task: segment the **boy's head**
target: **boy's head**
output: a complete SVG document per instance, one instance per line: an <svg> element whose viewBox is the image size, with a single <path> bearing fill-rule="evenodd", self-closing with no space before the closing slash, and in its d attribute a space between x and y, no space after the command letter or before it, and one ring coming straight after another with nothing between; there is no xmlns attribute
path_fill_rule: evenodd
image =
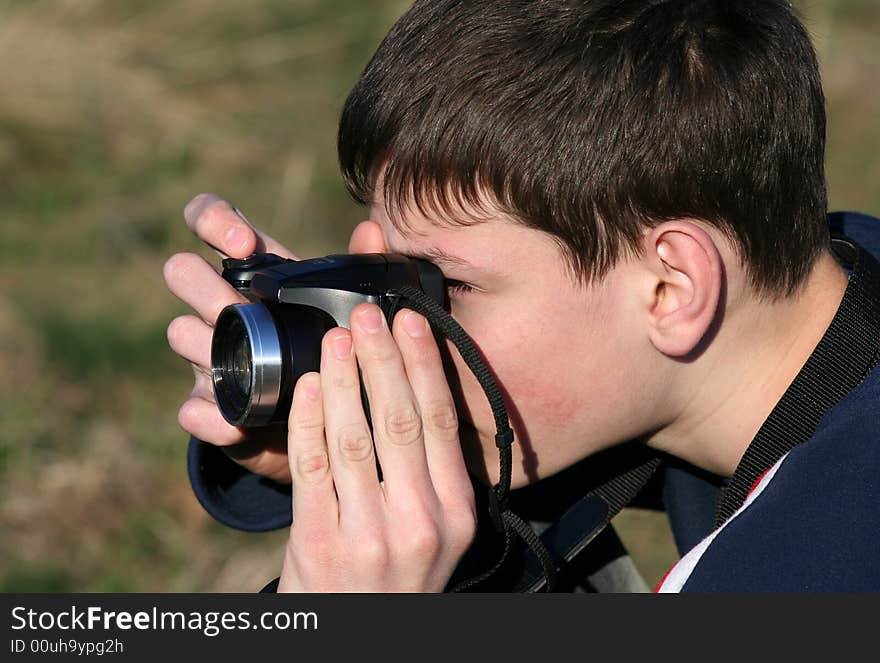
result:
<svg viewBox="0 0 880 663"><path fill-rule="evenodd" d="M354 197L371 205L390 249L438 257L438 248L479 268L473 278L447 264L446 275L482 286L453 302L453 311L482 348L510 396L518 436L525 449L551 435L562 441L556 459L539 450L542 476L593 450L658 428L669 415L662 389L669 370L662 357L689 363L716 327L727 287L742 282L756 298L775 300L791 294L804 282L828 241L824 173L824 102L814 50L788 2L777 0L502 0L494 1L418 0L387 35L349 97L341 118L339 148L343 174ZM475 409L481 396L461 373L465 411ZM482 439L481 417L469 415Z"/></svg>

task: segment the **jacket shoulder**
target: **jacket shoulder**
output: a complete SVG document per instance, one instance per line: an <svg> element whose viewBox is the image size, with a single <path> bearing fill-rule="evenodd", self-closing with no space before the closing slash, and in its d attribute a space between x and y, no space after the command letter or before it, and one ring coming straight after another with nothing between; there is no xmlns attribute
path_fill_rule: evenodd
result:
<svg viewBox="0 0 880 663"><path fill-rule="evenodd" d="M880 591L880 368L875 368L859 386L825 415L813 437L790 452L763 490L749 506L726 523L705 551L684 586L684 591Z"/></svg>

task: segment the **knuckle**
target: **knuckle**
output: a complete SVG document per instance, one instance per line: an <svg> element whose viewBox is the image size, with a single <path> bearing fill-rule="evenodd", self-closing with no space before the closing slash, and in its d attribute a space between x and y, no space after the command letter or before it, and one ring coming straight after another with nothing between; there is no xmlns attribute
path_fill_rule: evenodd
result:
<svg viewBox="0 0 880 663"><path fill-rule="evenodd" d="M330 381L331 385L336 389L348 391L356 389L359 387L359 381L356 372L344 370L332 374Z"/></svg>
<svg viewBox="0 0 880 663"><path fill-rule="evenodd" d="M459 428L457 413L454 406L450 401L445 401L431 402L424 410L424 420L429 433L442 440L446 440L457 439Z"/></svg>
<svg viewBox="0 0 880 663"><path fill-rule="evenodd" d="M432 524L429 526L425 526L414 529L407 538L406 545L406 550L407 554L420 559L436 557L442 548L442 543L440 534L436 527Z"/></svg>
<svg viewBox="0 0 880 663"><path fill-rule="evenodd" d="M385 417L385 432L388 438L392 443L403 446L410 445L421 439L422 433L422 422L421 418L414 408L409 407L389 411Z"/></svg>
<svg viewBox="0 0 880 663"><path fill-rule="evenodd" d="M371 364L387 364L393 362L399 355L395 344L387 338L361 337L355 337L356 340L355 345L356 352L359 358Z"/></svg>
<svg viewBox="0 0 880 663"><path fill-rule="evenodd" d="M298 474L300 478L307 482L312 484L320 482L329 476L329 461L327 453L322 451L306 452L298 456L296 465Z"/></svg>
<svg viewBox="0 0 880 663"><path fill-rule="evenodd" d="M372 439L366 430L360 425L351 425L340 430L337 437L338 445L342 457L349 461L360 462L367 460L372 456L373 450Z"/></svg>
<svg viewBox="0 0 880 663"><path fill-rule="evenodd" d="M307 531L295 524L291 531L289 546L290 553L299 565L310 565L325 566L329 564L335 559L336 553L333 537L325 529L311 528Z"/></svg>
<svg viewBox="0 0 880 663"><path fill-rule="evenodd" d="M400 354L396 344L391 336L387 332L375 334L368 334L360 332L356 328L352 335L352 339L357 357L362 363L377 364L387 364L396 361L400 361Z"/></svg>
<svg viewBox="0 0 880 663"><path fill-rule="evenodd" d="M411 362L417 367L423 370L429 370L442 365L439 351L435 342L431 338L429 342L417 343L417 347L413 347L407 356L407 360Z"/></svg>
<svg viewBox="0 0 880 663"><path fill-rule="evenodd" d="M391 363L397 360L399 356L396 346L391 343L382 342L380 338L380 342L373 344L373 347L368 349L368 355L370 360L375 363L384 364Z"/></svg>
<svg viewBox="0 0 880 663"><path fill-rule="evenodd" d="M324 423L321 417L315 416L293 416L293 434L298 438L304 440L313 440L322 439L324 432Z"/></svg>
<svg viewBox="0 0 880 663"><path fill-rule="evenodd" d="M387 567L390 559L390 553L386 541L378 535L362 535L358 537L356 544L356 549L354 553L362 567L377 569Z"/></svg>

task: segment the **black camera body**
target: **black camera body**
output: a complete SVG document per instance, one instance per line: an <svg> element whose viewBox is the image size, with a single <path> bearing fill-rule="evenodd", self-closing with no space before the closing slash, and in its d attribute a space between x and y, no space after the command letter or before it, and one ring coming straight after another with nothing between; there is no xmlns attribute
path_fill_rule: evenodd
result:
<svg viewBox="0 0 880 663"><path fill-rule="evenodd" d="M442 272L430 262L395 254L334 255L307 260L290 260L269 253L252 255L242 260L224 259L222 277L252 302L227 306L218 317L212 340L212 377L217 404L225 419L235 426L255 427L287 422L295 382L305 373L319 369L322 336L332 327L350 327L350 314L357 305L368 302L378 305L390 323L399 308L400 299L395 289L405 286L415 287L442 306L445 302L445 286Z"/></svg>

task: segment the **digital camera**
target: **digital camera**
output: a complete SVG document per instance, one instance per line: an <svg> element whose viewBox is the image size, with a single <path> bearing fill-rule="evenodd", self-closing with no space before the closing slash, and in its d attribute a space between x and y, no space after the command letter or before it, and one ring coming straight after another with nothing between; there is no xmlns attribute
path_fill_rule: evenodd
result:
<svg viewBox="0 0 880 663"><path fill-rule="evenodd" d="M306 260L285 259L269 253L252 255L244 259L224 259L223 277L252 303L231 305L221 311L215 326L211 348L212 377L216 402L224 418L233 425L248 427L266 426L287 421L295 382L305 373L319 369L322 336L330 329L338 326L348 328L351 311L360 303L378 304L390 324L401 303L395 289L405 286L416 288L442 306L445 302L445 285L441 270L428 261L392 254L335 255Z"/></svg>

